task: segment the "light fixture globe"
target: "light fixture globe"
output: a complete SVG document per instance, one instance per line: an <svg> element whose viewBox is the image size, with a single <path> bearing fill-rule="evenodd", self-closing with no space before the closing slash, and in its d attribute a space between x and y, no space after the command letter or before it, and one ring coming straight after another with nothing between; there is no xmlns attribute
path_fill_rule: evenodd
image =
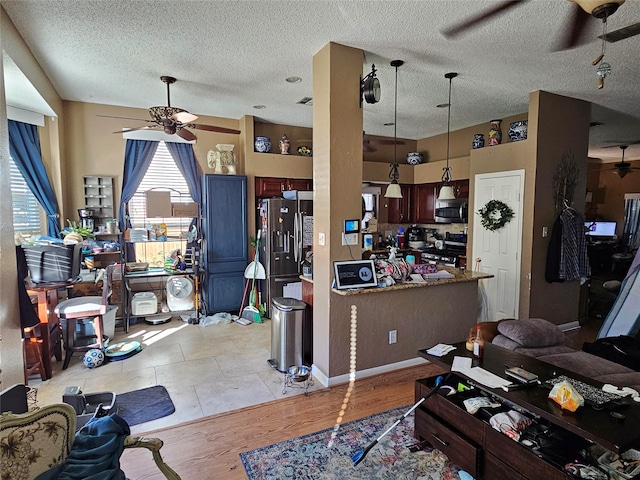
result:
<svg viewBox="0 0 640 480"><path fill-rule="evenodd" d="M385 198L402 198L402 194L400 186L397 182L398 181L392 181L387 187L386 191L384 195Z"/></svg>
<svg viewBox="0 0 640 480"><path fill-rule="evenodd" d="M453 188L451 185L443 185L439 193L438 200L450 200L455 199Z"/></svg>

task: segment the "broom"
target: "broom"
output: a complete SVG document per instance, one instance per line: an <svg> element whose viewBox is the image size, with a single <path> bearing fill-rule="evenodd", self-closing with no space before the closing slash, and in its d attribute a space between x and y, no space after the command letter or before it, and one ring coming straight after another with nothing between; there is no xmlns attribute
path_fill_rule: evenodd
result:
<svg viewBox="0 0 640 480"><path fill-rule="evenodd" d="M260 323L262 322L261 316L259 310L255 306L255 284L258 266L260 236L258 234L256 241L256 249L254 265L254 271L252 279L250 295L249 296L249 305L242 310L241 317L242 318L253 322Z"/></svg>

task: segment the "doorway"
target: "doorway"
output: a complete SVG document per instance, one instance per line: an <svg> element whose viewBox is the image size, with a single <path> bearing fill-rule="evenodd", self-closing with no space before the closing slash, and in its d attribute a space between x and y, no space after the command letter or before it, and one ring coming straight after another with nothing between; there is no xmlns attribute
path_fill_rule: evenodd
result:
<svg viewBox="0 0 640 480"><path fill-rule="evenodd" d="M487 314L484 320L493 321L505 318L517 318L519 306L521 249L522 245L522 222L523 210L524 170L517 170L475 175L474 204L477 211L492 199L503 201L514 211L514 218L499 230L491 231L481 226L480 222L476 222L473 229L472 254L474 261L480 260L478 269L483 273L492 274L494 278L479 281L486 291Z"/></svg>

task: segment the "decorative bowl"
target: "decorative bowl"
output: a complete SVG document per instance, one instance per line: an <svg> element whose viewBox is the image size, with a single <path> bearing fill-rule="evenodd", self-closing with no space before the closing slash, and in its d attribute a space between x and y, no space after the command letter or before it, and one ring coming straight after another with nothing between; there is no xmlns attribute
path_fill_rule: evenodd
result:
<svg viewBox="0 0 640 480"><path fill-rule="evenodd" d="M408 164L413 165L418 165L423 163L424 161L424 156L422 153L418 152L411 152L407 154L407 158L406 160Z"/></svg>
<svg viewBox="0 0 640 480"><path fill-rule="evenodd" d="M527 119L521 121L511 122L508 132L508 135L511 141L514 142L527 139L528 123Z"/></svg>
<svg viewBox="0 0 640 480"><path fill-rule="evenodd" d="M289 367L288 371L288 375L290 376L292 381L297 382L302 382L308 379L310 375L310 371L309 367L303 365L301 366L293 366Z"/></svg>
<svg viewBox="0 0 640 480"><path fill-rule="evenodd" d="M299 146L297 149L298 154L302 156L311 157L312 155L312 151L310 147L304 146Z"/></svg>

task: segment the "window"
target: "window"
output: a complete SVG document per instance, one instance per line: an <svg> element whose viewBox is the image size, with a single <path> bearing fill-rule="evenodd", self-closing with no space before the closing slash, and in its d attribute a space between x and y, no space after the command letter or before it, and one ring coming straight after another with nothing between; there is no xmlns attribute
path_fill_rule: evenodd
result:
<svg viewBox="0 0 640 480"><path fill-rule="evenodd" d="M31 236L37 236L43 234L43 217L44 213L43 209L33 193L31 191L12 158L10 156L9 167L13 208L13 218L14 232L16 235L21 234L25 239L29 240Z"/></svg>
<svg viewBox="0 0 640 480"><path fill-rule="evenodd" d="M151 162L136 192L129 203L129 212L132 228L143 228L152 229L154 225L165 224L169 241L145 244L141 243L136 243L136 257L138 261L150 262L150 266L164 266L164 262L168 255L175 249L180 249L184 255L186 244L186 238L192 218L182 217L146 218L146 192L150 190L157 191L170 191L172 203L185 203L193 201L186 182L175 162L165 143L161 141Z"/></svg>

